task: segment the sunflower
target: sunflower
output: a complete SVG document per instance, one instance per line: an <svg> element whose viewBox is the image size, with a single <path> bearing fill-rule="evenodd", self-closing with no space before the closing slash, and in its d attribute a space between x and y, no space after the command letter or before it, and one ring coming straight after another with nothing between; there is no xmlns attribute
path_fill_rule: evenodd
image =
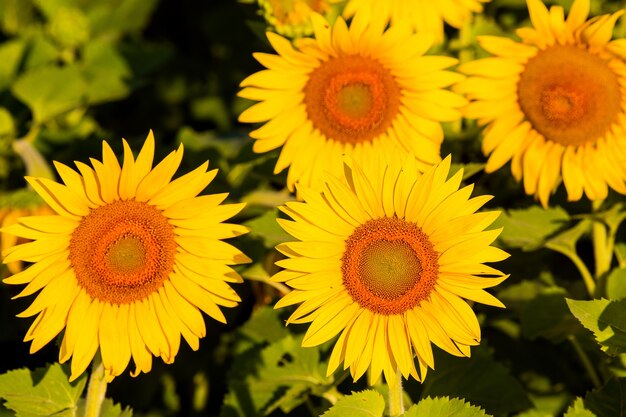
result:
<svg viewBox="0 0 626 417"><path fill-rule="evenodd" d="M217 170L207 171L208 161L190 173L171 181L182 159L182 145L152 169L155 142L151 131L136 159L125 140L122 167L107 142L103 142L103 161L91 159L92 167L76 161L78 172L61 163L54 164L65 185L46 179L26 177L31 186L55 211L57 215L22 217L17 225L6 227L2 231L34 241L10 248L3 253L5 264L20 260L33 263L29 268L4 280L7 284L29 284L16 297L28 296L40 290L33 303L17 317L37 316L23 340L32 341L31 353L37 352L65 328L58 358L63 363L71 357L71 381L82 374L99 349L108 381L124 371L132 357L136 367L132 375L151 370L153 354L172 364L179 349L181 335L195 351L206 330L200 310L222 323L225 318L218 306L235 307L241 299L226 282L241 282L240 276L228 266L249 261L239 250L220 240L247 233L246 227L221 222L241 211L243 204L220 205L227 194L198 195L216 176Z"/></svg>
<svg viewBox="0 0 626 417"><path fill-rule="evenodd" d="M37 194L30 190L26 189L22 189L11 193L0 196L0 228L4 228L10 225L17 223L19 217L39 215L47 215L55 213L50 208ZM14 246L29 241L29 239L19 238L17 236L3 232L0 230L0 252L5 251ZM10 274L15 274L21 271L24 263L19 260L6 265L7 269Z"/></svg>
<svg viewBox="0 0 626 417"><path fill-rule="evenodd" d="M376 383L382 371L388 383L394 384L397 369L406 379L410 375L421 381L434 365L431 342L454 356L470 356L470 346L479 344L481 333L476 316L464 299L499 307L505 306L483 289L501 283L507 276L483 263L499 261L509 257L504 251L490 245L500 233L501 229L485 230L499 215L498 211L477 212L492 196L470 197L473 185L460 188L462 169L448 179L450 156L420 175L415 160L409 157L403 165L393 164L366 173L355 161L351 161L345 180L329 176L321 193L302 187L303 202L288 202L281 210L293 220L277 219L281 226L299 241L280 244L276 248L287 257L276 264L283 269L272 277L273 281L285 283L294 289L278 301L276 308L299 304L286 323L311 323L302 342L303 346L315 346L328 341L339 334L330 357L327 373L332 374L341 362L356 381L369 369L370 384ZM415 366L416 355L419 371Z"/></svg>
<svg viewBox="0 0 626 417"><path fill-rule="evenodd" d="M268 25L272 27L277 33L290 38L294 38L311 35L313 31L310 19L311 13L318 13L323 15L328 18L332 17L336 12L337 7L332 3L337 3L337 0L257 0L259 11L263 16Z"/></svg>
<svg viewBox="0 0 626 417"><path fill-rule="evenodd" d="M626 47L623 39L611 41L613 27L623 11L587 20L590 0L575 0L565 20L562 6L552 6L549 11L539 0L528 0L529 14L534 27L518 29L517 33L523 42L491 36L479 37L480 45L494 56L461 65L458 70L472 76L457 84L455 89L473 101L464 109L466 117L478 120L479 125L486 125L482 146L484 154L489 156L485 171L493 172L511 160L511 173L518 182L522 180L526 194L537 196L544 207L562 179L570 201L580 200L584 193L590 200L606 199L609 187L621 193L626 193L626 139Z"/></svg>
<svg viewBox="0 0 626 417"><path fill-rule="evenodd" d="M264 152L283 146L274 170L276 174L288 167L287 186L293 192L296 181L308 187L320 188L325 170L339 177L343 169L342 154L350 155L367 170L373 155L382 154L391 159L414 153L418 159L418 167L421 171L441 160L440 153L443 132L440 122L458 120L461 114L458 109L467 103L463 97L444 89L462 78L460 74L442 69L457 64L457 59L444 56L423 56L431 44L431 37L413 33L405 26L399 25L386 29L386 22L365 9L354 16L349 27L340 16L332 27L318 14L311 15L315 38L301 38L294 44L274 33L267 33L267 37L278 54L256 53L255 58L267 68L250 76L241 82L240 97L260 101L240 114L239 121L249 123L268 122L249 134L254 140L254 152Z"/></svg>
<svg viewBox="0 0 626 417"><path fill-rule="evenodd" d="M436 1L428 0L390 0L374 2L373 0L348 0L343 12L344 17L351 17L361 9L371 7L375 3L376 13L382 16L393 24L404 22L410 24L413 30L423 33L431 33L438 44L444 40L444 22L459 30L467 22L471 21L474 13L481 13L483 9L483 4L491 0L440 0Z"/></svg>

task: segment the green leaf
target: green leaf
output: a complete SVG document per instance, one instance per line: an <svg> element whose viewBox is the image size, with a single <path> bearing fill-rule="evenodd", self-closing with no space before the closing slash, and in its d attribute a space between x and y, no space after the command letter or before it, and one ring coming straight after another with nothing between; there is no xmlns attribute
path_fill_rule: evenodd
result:
<svg viewBox="0 0 626 417"><path fill-rule="evenodd" d="M403 417L420 417L424 416L433 417L484 417L491 416L479 407L474 406L458 398L438 397L436 398L427 398L423 399L408 409Z"/></svg>
<svg viewBox="0 0 626 417"><path fill-rule="evenodd" d="M144 29L149 22L151 16L158 2L157 0L99 0L91 2L89 13L90 23L93 33L100 36L105 34L110 35L139 32Z"/></svg>
<svg viewBox="0 0 626 417"><path fill-rule="evenodd" d="M382 396L377 392L373 390L367 390L359 392L353 393L342 398L321 416L326 417L382 417L385 407L385 402Z"/></svg>
<svg viewBox="0 0 626 417"><path fill-rule="evenodd" d="M10 112L4 107L0 107L0 136L8 135L13 136L15 135L15 124L12 116Z"/></svg>
<svg viewBox="0 0 626 417"><path fill-rule="evenodd" d="M264 246L269 249L273 249L277 244L295 240L277 223L278 209L269 209L261 215L244 223L244 225L250 228L251 230L248 236L251 237L258 237L264 242Z"/></svg>
<svg viewBox="0 0 626 417"><path fill-rule="evenodd" d="M31 70L22 75L12 86L12 93L29 107L33 113L34 120L38 123L43 123L67 111L74 109L82 104L86 86L81 73L74 65L61 68L55 67L44 67Z"/></svg>
<svg viewBox="0 0 626 417"><path fill-rule="evenodd" d="M12 82L16 74L26 46L24 41L20 39L14 39L16 40L4 41L0 46L0 91L6 89Z"/></svg>
<svg viewBox="0 0 626 417"><path fill-rule="evenodd" d="M616 268L607 276L606 283L606 295L608 299L613 300L619 300L626 299L626 268Z"/></svg>
<svg viewBox="0 0 626 417"><path fill-rule="evenodd" d="M584 406L598 417L626 417L626 378L613 378L606 383L603 387L590 393L584 398Z"/></svg>
<svg viewBox="0 0 626 417"><path fill-rule="evenodd" d="M489 413L496 415L517 412L530 408L532 404L524 388L509 372L503 365L495 361L484 346L472 347L472 358L462 358L453 356L435 348L435 361L436 369L432 371L425 377L421 398L443 396L463 398L471 403L483 408Z"/></svg>
<svg viewBox="0 0 626 417"><path fill-rule="evenodd" d="M83 73L87 82L87 99L89 104L96 104L125 98L129 93L129 88L125 81L131 74L129 66L113 44L108 41L100 41L96 42L91 42L85 47L84 54L84 64Z"/></svg>
<svg viewBox="0 0 626 417"><path fill-rule="evenodd" d="M309 394L321 395L333 386L334 379L325 377L326 364L320 362L320 352L318 348L303 348L300 343L301 339L289 335L261 349L257 346L244 351L236 357L228 379L228 393L225 397L220 416L224 417L239 416L258 416L265 415L272 410L278 408L287 413L304 402Z"/></svg>
<svg viewBox="0 0 626 417"><path fill-rule="evenodd" d="M565 223L569 220L569 216L566 211L559 207L546 209L536 206L532 206L529 208L508 210L504 211L494 225L502 226L503 230L498 239L505 245L511 248L519 248L525 251L530 251L535 250L541 247L545 240L562 228Z"/></svg>
<svg viewBox="0 0 626 417"><path fill-rule="evenodd" d="M538 338L544 338L555 343L559 343L567 339L569 335L582 331L580 324L571 314L566 303L566 294L565 290L559 287L550 287L543 290L527 303L521 314L521 326L523 335L532 340Z"/></svg>
<svg viewBox="0 0 626 417"><path fill-rule="evenodd" d="M250 319L237 329L239 334L257 344L266 342L271 343L279 341L289 335L283 320L280 319L278 311L269 306L263 306L254 311Z"/></svg>
<svg viewBox="0 0 626 417"><path fill-rule="evenodd" d="M586 409L582 398L578 397L574 402L567 410L564 417L597 417L594 413L587 409Z"/></svg>
<svg viewBox="0 0 626 417"><path fill-rule="evenodd" d="M120 404L115 404L110 398L105 398L102 404L100 413L100 417L132 417L133 413L131 407L126 407L122 409ZM79 401L79 406L76 413L77 416L82 416L85 412L85 400L84 398Z"/></svg>
<svg viewBox="0 0 626 417"><path fill-rule="evenodd" d="M0 375L0 397L6 401L5 407L15 411L17 417L34 417L55 415L59 417L74 416L76 411L79 399L85 387L86 381L86 375L70 384L68 378L61 365L56 363L46 368L42 368L32 371L25 369L14 370Z"/></svg>
<svg viewBox="0 0 626 417"><path fill-rule="evenodd" d="M585 219L580 221L574 226L551 238L545 242L545 246L551 249L561 253L571 258L573 257L577 257L576 246L579 239L591 229L592 221Z"/></svg>
<svg viewBox="0 0 626 417"><path fill-rule="evenodd" d="M585 327L593 332L596 339L603 351L610 355L618 355L626 352L626 300L618 301L611 301L604 299L586 301L582 301L567 299L567 303L572 313Z"/></svg>

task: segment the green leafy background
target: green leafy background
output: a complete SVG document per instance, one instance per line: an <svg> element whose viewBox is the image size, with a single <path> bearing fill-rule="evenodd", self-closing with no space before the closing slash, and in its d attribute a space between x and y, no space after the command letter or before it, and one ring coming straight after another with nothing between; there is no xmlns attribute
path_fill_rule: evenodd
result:
<svg viewBox="0 0 626 417"><path fill-rule="evenodd" d="M266 281L276 270L276 244L291 239L276 223L277 206L293 198L285 188L285 174L271 174L279 151L258 155L251 151L250 127L236 123L238 114L251 103L236 97L240 80L261 69L251 52L272 51L263 34L266 27L254 1L216 0L0 0L0 207L28 207L38 201L25 187L24 174L46 170L37 163L40 158L68 163L100 156L101 140L106 138L120 156L122 136L137 150L150 128L155 131L159 159L183 142L186 152L180 172L188 171L208 159L220 171L209 192L230 192L229 200L249 203L235 220L251 227L252 233L230 241L253 259L254 263L240 268L246 282L235 287L242 299L240 307L224 310L229 324L222 325L207 318L207 336L196 353L184 344L172 366L156 360L152 372L133 378L126 373L109 384L102 416L209 416L232 417L275 416L384 416L388 411L386 386L368 387L363 380L353 382L344 370L325 377L332 341L316 348L300 348L304 325L284 326L289 310L277 311L271 308L286 288ZM626 216L625 197L611 194L602 206L593 210L590 201L568 202L562 186L551 200L549 209L540 208L509 175L508 166L489 176L482 171L485 159L480 150L480 129L470 120L445 125L446 136L441 155L452 153L455 168L465 167L465 181L477 184L475 194L494 194L487 208L503 210L497 225L505 229L496 244L513 255L497 267L512 276L493 291L508 307L502 310L480 305L473 306L482 325L483 339L470 358L456 358L435 349L435 368L422 384L411 380L404 383L406 416L616 417L626 415L626 242L621 224ZM25 417L82 415L86 375L69 385L67 367L56 364L59 346L54 342L32 356L22 339L31 321L13 317L32 300L10 300L20 289L0 285L0 417L16 415ZM525 3L520 0L493 0L471 24L458 31L448 28L446 42L432 51L467 61L487 55L476 44L477 35L513 36L514 29L529 24ZM622 2L591 0L591 15L618 11ZM602 263L593 252L600 228L607 237ZM614 37L626 37L626 18L615 29ZM591 295L583 278L586 274L596 283ZM570 8L571 0L549 2Z"/></svg>

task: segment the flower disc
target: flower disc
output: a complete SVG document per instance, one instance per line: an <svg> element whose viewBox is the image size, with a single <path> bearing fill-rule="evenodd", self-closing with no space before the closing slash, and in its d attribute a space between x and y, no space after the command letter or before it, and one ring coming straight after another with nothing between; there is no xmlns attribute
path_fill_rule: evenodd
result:
<svg viewBox="0 0 626 417"><path fill-rule="evenodd" d="M174 228L160 211L145 203L132 200L118 201L92 210L82 221L72 234L69 249L69 258L76 275L77 282L91 297L113 304L125 304L142 300L159 289L172 271L175 260L176 247ZM84 249L93 248L89 252Z"/></svg>
<svg viewBox="0 0 626 417"><path fill-rule="evenodd" d="M518 84L518 91L520 107L535 129L547 139L565 146L579 146L589 142L594 142L607 133L619 114L621 97L617 76L608 66L608 62L585 50L572 45L553 46L540 52L528 61Z"/></svg>
<svg viewBox="0 0 626 417"><path fill-rule="evenodd" d="M400 104L400 89L390 71L373 59L354 55L331 59L323 63L311 73L304 89L306 110L309 118L322 134L343 143L354 144L372 140L386 131L397 116Z"/></svg>
<svg viewBox="0 0 626 417"><path fill-rule="evenodd" d="M343 283L351 297L364 308L378 314L400 314L418 305L423 300L427 298L434 287L438 271L437 254L427 237L418 226L400 218L383 218L370 220L356 228L346 241L346 246L342 261Z"/></svg>

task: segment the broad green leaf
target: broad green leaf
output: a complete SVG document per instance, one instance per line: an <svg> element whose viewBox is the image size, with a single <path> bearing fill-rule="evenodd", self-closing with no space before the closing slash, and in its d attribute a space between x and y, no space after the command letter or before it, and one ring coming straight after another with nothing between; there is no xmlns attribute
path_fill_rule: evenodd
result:
<svg viewBox="0 0 626 417"><path fill-rule="evenodd" d="M59 58L60 52L47 36L42 33L31 37L27 54L26 54L23 71L29 71L29 70L41 67L54 65L56 60Z"/></svg>
<svg viewBox="0 0 626 417"><path fill-rule="evenodd" d="M404 415L404 417L420 417L424 416L433 417L489 417L490 415L480 408L472 405L458 398L437 397L435 398L426 398L421 400L416 404L409 408Z"/></svg>
<svg viewBox="0 0 626 417"><path fill-rule="evenodd" d="M521 314L521 326L524 336L532 340L538 338L544 338L556 343L566 340L569 335L582 331L580 324L571 314L565 301L566 293L564 289L559 287L551 287L543 290L527 303Z"/></svg>
<svg viewBox="0 0 626 417"><path fill-rule="evenodd" d="M155 7L159 2L156 0L100 0L93 1L89 8L88 14L92 31L96 35L118 35L126 33L133 33L141 31L148 23Z"/></svg>
<svg viewBox="0 0 626 417"><path fill-rule="evenodd" d="M385 401L379 393L373 390L364 391L353 393L342 398L321 416L326 417L382 417L385 407Z"/></svg>
<svg viewBox="0 0 626 417"><path fill-rule="evenodd" d="M435 363L436 369L428 373L423 384L421 398L442 396L457 397L483 408L489 413L496 415L509 414L527 409L532 405L526 392L518 380L513 377L505 366L495 361L484 346L472 347L472 356L468 358L456 357L435 348Z"/></svg>
<svg viewBox="0 0 626 417"><path fill-rule="evenodd" d="M25 73L19 77L12 87L12 93L31 108L36 123L43 123L60 114L80 106L83 100L86 88L82 75L76 66L67 66L62 68L50 66L34 69Z"/></svg>
<svg viewBox="0 0 626 417"><path fill-rule="evenodd" d="M0 136L8 135L13 136L15 133L15 124L12 116L10 112L4 107L0 107Z"/></svg>
<svg viewBox="0 0 626 417"><path fill-rule="evenodd" d="M120 404L115 404L112 399L107 398L103 401L100 413L100 417L132 417L133 413L131 407L125 407L123 410ZM79 402L79 406L76 415L80 416L84 415L85 409L85 400L83 397Z"/></svg>
<svg viewBox="0 0 626 417"><path fill-rule="evenodd" d="M613 378L606 383L601 389L590 392L585 398L584 401L585 408L591 411L596 417L626 417L626 378Z"/></svg>
<svg viewBox="0 0 626 417"><path fill-rule="evenodd" d="M626 352L626 300L618 301L611 301L604 299L585 301L566 299L567 303L572 313L585 327L593 332L596 339L603 351L610 355L618 355Z"/></svg>
<svg viewBox="0 0 626 417"><path fill-rule="evenodd" d="M86 381L86 376L79 377L79 379L70 384L67 375L59 364L55 363L46 368L42 368L32 371L25 369L14 370L0 375L0 398L5 400L5 407L15 411L17 417L40 417L54 415L60 417L66 417L75 416L78 405L78 401L85 387Z"/></svg>
<svg viewBox="0 0 626 417"><path fill-rule="evenodd" d="M555 415L554 414L534 409L533 409L515 415L515 417L552 417Z"/></svg>
<svg viewBox="0 0 626 417"><path fill-rule="evenodd" d="M580 221L574 226L562 232L546 241L544 246L561 253L571 258L572 257L577 256L576 246L579 239L590 230L592 223L589 219L585 219Z"/></svg>
<svg viewBox="0 0 626 417"><path fill-rule="evenodd" d="M96 104L125 98L129 93L129 88L125 81L130 75L130 69L125 60L113 44L108 41L98 41L87 44L84 51L84 65L83 72L87 85L87 99L89 104Z"/></svg>
<svg viewBox="0 0 626 417"><path fill-rule="evenodd" d="M6 89L12 82L16 74L24 53L25 47L25 42L21 39L18 38L13 40L5 41L0 45L0 91Z"/></svg>
<svg viewBox="0 0 626 417"><path fill-rule="evenodd" d="M320 396L333 386L334 379L325 377L326 365L320 362L320 352L318 348L304 348L300 346L300 340L289 335L263 348L253 347L236 356L228 381L228 393L225 397L220 416L225 417L244 416L248 417L265 415L268 411L277 408L286 413L301 404L312 394Z"/></svg>
<svg viewBox="0 0 626 417"><path fill-rule="evenodd" d="M530 208L520 209L505 210L496 222L498 226L502 226L503 230L498 239L506 246L512 248L519 248L525 251L530 251L538 249L543 245L544 241L563 227L570 218L566 211L559 207L546 209L536 206L531 206Z"/></svg>
<svg viewBox="0 0 626 417"><path fill-rule="evenodd" d="M616 268L610 272L606 280L606 295L608 299L613 300L619 300L626 299L626 268Z"/></svg>
<svg viewBox="0 0 626 417"><path fill-rule="evenodd" d="M266 342L271 343L279 341L289 335L284 322L279 316L279 311L269 306L262 306L253 313L248 321L238 328L237 332L246 338L257 344Z"/></svg>
<svg viewBox="0 0 626 417"><path fill-rule="evenodd" d="M295 240L288 233L284 231L277 221L278 214L278 210L274 209L270 209L260 216L245 222L244 224L251 229L248 237L258 237L264 242L264 246L269 249L273 249L277 244Z"/></svg>
<svg viewBox="0 0 626 417"><path fill-rule="evenodd" d="M35 10L31 2L24 0L0 0L0 27L5 34L15 34L29 25L33 19Z"/></svg>
<svg viewBox="0 0 626 417"><path fill-rule="evenodd" d="M63 47L75 48L84 44L88 41L90 34L89 22L83 11L75 7L67 6L63 5L55 9L49 19L48 26L48 32L55 42Z"/></svg>
<svg viewBox="0 0 626 417"><path fill-rule="evenodd" d="M578 397L570 407L569 407L563 417L597 417L594 413L589 410L585 408L585 405L582 398Z"/></svg>

